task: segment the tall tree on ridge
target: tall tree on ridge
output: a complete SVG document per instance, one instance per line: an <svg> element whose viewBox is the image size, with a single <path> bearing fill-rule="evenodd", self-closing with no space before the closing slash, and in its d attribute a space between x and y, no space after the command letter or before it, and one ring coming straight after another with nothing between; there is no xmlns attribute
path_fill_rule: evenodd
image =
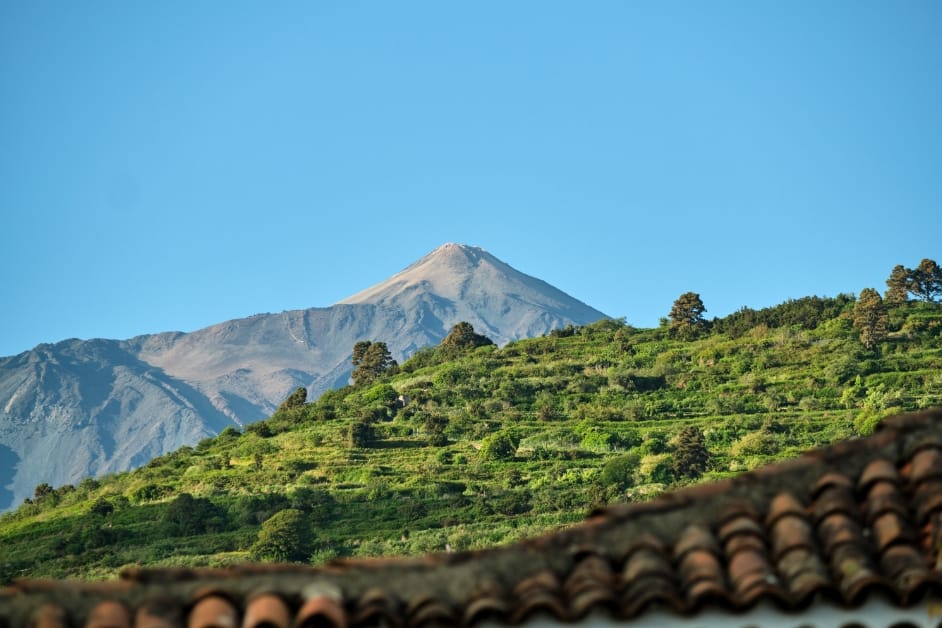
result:
<svg viewBox="0 0 942 628"><path fill-rule="evenodd" d="M482 346L493 345L494 343L491 339L484 335L476 333L472 325L466 321L461 321L452 327L449 333L441 342L441 346L453 351L457 351L468 348L474 348Z"/></svg>
<svg viewBox="0 0 942 628"><path fill-rule="evenodd" d="M928 259L923 259L917 267L917 268L911 271L911 282L910 291L926 302L935 301L938 296L942 295L942 269L934 260Z"/></svg>
<svg viewBox="0 0 942 628"><path fill-rule="evenodd" d="M385 342L358 341L355 345L353 350L352 363L354 367L352 374L355 386L372 381L398 364L392 357Z"/></svg>
<svg viewBox="0 0 942 628"><path fill-rule="evenodd" d="M912 269L911 270L901 265L896 265L892 270L890 276L886 281L887 289L884 296L885 302L893 304L898 304L905 303L908 299L908 295L910 287Z"/></svg>
<svg viewBox="0 0 942 628"><path fill-rule="evenodd" d="M868 350L874 349L879 342L887 337L888 316L883 300L874 288L865 288L861 292L854 309L853 325L859 330L861 341Z"/></svg>
<svg viewBox="0 0 942 628"><path fill-rule="evenodd" d="M302 406L305 404L307 397L307 389L302 386L294 390L277 409L277 413L283 411Z"/></svg>
<svg viewBox="0 0 942 628"><path fill-rule="evenodd" d="M670 333L684 339L691 339L696 337L707 325L702 315L706 310L699 294L692 292L685 292L674 303L670 313Z"/></svg>

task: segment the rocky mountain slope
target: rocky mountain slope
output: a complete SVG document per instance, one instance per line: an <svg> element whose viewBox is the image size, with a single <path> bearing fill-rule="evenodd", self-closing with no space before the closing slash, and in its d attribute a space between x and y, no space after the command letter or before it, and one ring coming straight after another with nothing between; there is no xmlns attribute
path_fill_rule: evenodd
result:
<svg viewBox="0 0 942 628"><path fill-rule="evenodd" d="M358 340L383 340L399 360L424 346L438 343L455 323L465 320L499 344L544 333L567 324L586 324L605 315L542 281L519 272L482 249L447 243L391 278L329 307L265 314L225 322L190 333L162 333L125 340L71 340L39 346L20 355L0 359L0 511L16 505L43 481L57 486L87 477L138 466L151 458L219 432L225 425L250 423L266 416L297 386L307 386L314 396L348 381L352 347Z"/></svg>

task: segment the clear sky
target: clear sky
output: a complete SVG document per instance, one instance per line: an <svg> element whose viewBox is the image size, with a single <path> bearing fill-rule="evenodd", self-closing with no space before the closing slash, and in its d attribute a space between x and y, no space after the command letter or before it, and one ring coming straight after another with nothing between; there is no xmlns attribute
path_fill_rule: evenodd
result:
<svg viewBox="0 0 942 628"><path fill-rule="evenodd" d="M942 5L936 0L605 2L314 2L5 0L0 12L0 356L71 337L125 338L144 333L195 328L257 313L329 305L389 276L446 241L480 245L513 266L635 326L654 326L683 291L700 292L710 317L808 295L883 289L892 266L942 258Z"/></svg>

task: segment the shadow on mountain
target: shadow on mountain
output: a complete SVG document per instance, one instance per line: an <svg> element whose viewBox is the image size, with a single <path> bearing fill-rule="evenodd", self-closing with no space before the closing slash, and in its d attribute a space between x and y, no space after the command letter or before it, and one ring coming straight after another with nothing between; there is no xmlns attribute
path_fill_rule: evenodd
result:
<svg viewBox="0 0 942 628"><path fill-rule="evenodd" d="M5 483L12 481L17 467L20 461L19 456L10 448L4 445L0 444L0 481L5 485L0 485L0 512L7 510L13 505L14 493L6 487Z"/></svg>
<svg viewBox="0 0 942 628"><path fill-rule="evenodd" d="M133 380L153 383L166 398L173 400L185 407L192 407L211 431L217 433L233 422L216 408L206 396L189 384L169 375L160 368L150 365L127 352L118 341L96 339L81 342L82 360L77 360L73 355L63 356L62 362L69 365L81 391L81 405L87 416L93 417L108 456L114 452L115 444L108 441L107 433L126 417L127 406L113 396L136 387ZM94 366L89 368L88 354L94 357Z"/></svg>
<svg viewBox="0 0 942 628"><path fill-rule="evenodd" d="M244 423L252 423L265 418L271 414L271 412L267 412L247 400L229 392L220 392L219 394L225 402L227 407Z"/></svg>

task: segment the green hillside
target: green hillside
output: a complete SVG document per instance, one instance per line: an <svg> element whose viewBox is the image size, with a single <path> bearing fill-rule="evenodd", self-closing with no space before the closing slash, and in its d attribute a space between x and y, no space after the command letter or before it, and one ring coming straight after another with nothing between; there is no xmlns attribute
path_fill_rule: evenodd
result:
<svg viewBox="0 0 942 628"><path fill-rule="evenodd" d="M767 310L745 310L711 322L675 311L658 329L636 329L612 319L497 348L454 337L439 347L422 350L402 365L372 371L361 360L358 385L327 393L314 404L293 397L274 416L241 432L229 428L218 436L154 460L138 470L58 488L40 485L32 500L0 518L0 583L21 576L109 577L125 566L222 565L243 561L283 559L317 563L339 556L411 555L433 551L483 548L531 536L581 520L592 508L611 502L648 499L671 486L725 477L826 443L871 431L881 416L942 404L942 306L933 302L878 305L888 316L867 324L865 295L798 299Z"/></svg>

